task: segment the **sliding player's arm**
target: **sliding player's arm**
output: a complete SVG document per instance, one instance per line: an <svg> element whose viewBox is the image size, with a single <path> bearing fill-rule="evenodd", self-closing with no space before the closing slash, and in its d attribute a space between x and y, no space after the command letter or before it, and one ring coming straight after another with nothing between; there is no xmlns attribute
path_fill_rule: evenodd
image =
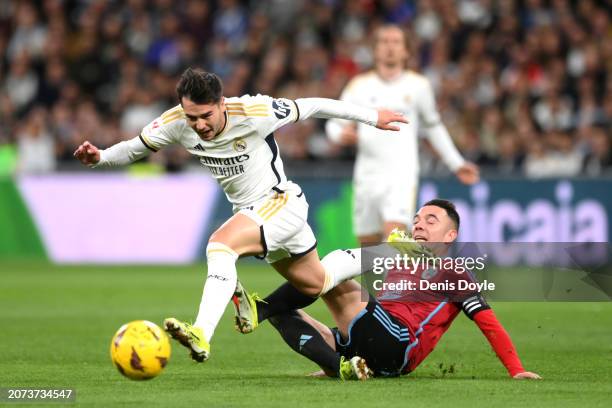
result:
<svg viewBox="0 0 612 408"><path fill-rule="evenodd" d="M453 171L462 183L467 184L472 184L479 181L479 170L476 165L464 159L454 144L445 125L442 122L437 108L433 91L429 82L425 81L422 90L419 94L419 98L417 104L422 122L422 126L426 132L427 138L438 153L448 168Z"/></svg>
<svg viewBox="0 0 612 408"><path fill-rule="evenodd" d="M540 379L541 377L537 374L525 371L510 337L480 293L468 298L461 303L461 308L468 317L474 321L486 338L500 360L507 370L510 376L515 379Z"/></svg>
<svg viewBox="0 0 612 408"><path fill-rule="evenodd" d="M143 129L140 135L131 139L120 142L104 150L100 149L88 141L86 141L77 148L73 155L84 164L91 167L104 167L121 166L129 164L145 157L152 152L156 152L163 147L173 143L173 134L180 130L184 126L184 121L180 121L182 113L181 108L175 107L154 120Z"/></svg>

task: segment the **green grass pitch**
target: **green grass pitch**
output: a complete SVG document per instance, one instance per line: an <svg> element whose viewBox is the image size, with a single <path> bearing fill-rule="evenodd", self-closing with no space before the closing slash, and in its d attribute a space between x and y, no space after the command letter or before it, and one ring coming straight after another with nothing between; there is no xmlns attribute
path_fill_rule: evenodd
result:
<svg viewBox="0 0 612 408"><path fill-rule="evenodd" d="M199 365L190 361L185 350L174 342L172 359L162 375L150 381L137 382L124 379L111 364L109 357L110 338L122 323L138 319L147 319L160 324L165 316L193 319L199 303L205 267L134 266L110 267L54 266L36 263L0 261L0 387L67 387L76 389L76 406L97 406L282 407L369 407L418 406L489 407L511 406L524 407L584 407L609 406L612 392L612 303L495 303L494 310L511 335L526 368L541 374L545 379L539 382L511 381L475 325L461 315L428 359L411 375L400 378L357 383L305 377L317 367L284 345L277 333L266 322L255 333L245 336L234 332L229 308L213 339L211 361ZM240 262L239 275L247 288L265 295L282 281L267 265ZM327 323L331 322L319 301L309 311Z"/></svg>

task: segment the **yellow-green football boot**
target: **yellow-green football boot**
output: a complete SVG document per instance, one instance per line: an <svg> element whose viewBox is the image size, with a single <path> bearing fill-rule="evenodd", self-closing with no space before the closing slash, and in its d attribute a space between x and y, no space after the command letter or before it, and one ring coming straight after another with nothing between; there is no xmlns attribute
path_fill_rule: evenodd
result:
<svg viewBox="0 0 612 408"><path fill-rule="evenodd" d="M353 356L350 360L346 360L343 356L341 359L339 374L340 379L345 380L356 380L365 381L373 376L373 371L366 365L366 360L358 356Z"/></svg>
<svg viewBox="0 0 612 408"><path fill-rule="evenodd" d="M410 257L419 257L430 258L435 256L432 250L421 243L414 240L410 234L402 230L395 228L389 235L386 240L389 245L396 249L400 254L404 254Z"/></svg>
<svg viewBox="0 0 612 408"><path fill-rule="evenodd" d="M210 345L205 337L202 329L194 326L186 322L183 322L175 318L168 318L164 320L164 329L171 337L190 350L191 358L198 362L205 362L210 356Z"/></svg>
<svg viewBox="0 0 612 408"><path fill-rule="evenodd" d="M243 334L251 333L253 331L257 328L259 323L256 302L265 302L255 293L249 294L238 279L236 286L235 292L232 298L232 303L234 307L235 317L235 326L236 330Z"/></svg>

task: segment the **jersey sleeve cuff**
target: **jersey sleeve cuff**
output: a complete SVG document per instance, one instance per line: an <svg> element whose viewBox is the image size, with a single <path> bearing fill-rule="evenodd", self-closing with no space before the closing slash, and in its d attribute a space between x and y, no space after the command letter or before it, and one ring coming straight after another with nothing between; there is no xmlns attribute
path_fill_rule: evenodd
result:
<svg viewBox="0 0 612 408"><path fill-rule="evenodd" d="M295 118L294 122L298 122L300 118L300 112L298 104L293 100L292 101L294 105L296 110L295 109L296 115L296 120Z"/></svg>

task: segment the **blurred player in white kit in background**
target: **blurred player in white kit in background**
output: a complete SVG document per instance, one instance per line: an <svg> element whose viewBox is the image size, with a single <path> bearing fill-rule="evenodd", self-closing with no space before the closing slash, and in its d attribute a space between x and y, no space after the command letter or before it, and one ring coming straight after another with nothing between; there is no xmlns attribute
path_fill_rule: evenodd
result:
<svg viewBox="0 0 612 408"><path fill-rule="evenodd" d="M375 66L374 70L356 76L347 85L341 94L341 100L372 108L382 107L403 113L410 123L401 125L401 132L383 134L380 130L350 121L334 119L327 122L326 131L332 141L345 145L357 144L357 154L354 173L353 227L361 244L379 242L395 228L407 230L416 209L419 170L417 130L423 129L432 145L444 162L463 184L473 184L479 181L479 169L475 164L465 161L454 145L447 130L441 121L436 105L432 88L426 77L405 68L409 53L404 31L397 25L384 25L376 31L374 49Z"/></svg>

